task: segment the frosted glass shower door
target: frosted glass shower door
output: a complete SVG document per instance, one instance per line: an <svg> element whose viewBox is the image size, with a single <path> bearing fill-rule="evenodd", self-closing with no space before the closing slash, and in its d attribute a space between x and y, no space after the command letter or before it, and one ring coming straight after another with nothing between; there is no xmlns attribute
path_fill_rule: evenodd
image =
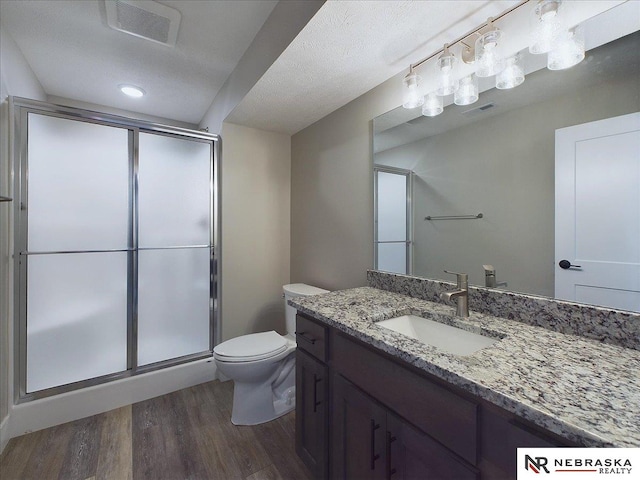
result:
<svg viewBox="0 0 640 480"><path fill-rule="evenodd" d="M28 170L26 251L21 252L21 267L26 273L26 347L26 389L28 393L127 370L127 330L128 308L127 280L129 239L130 186L129 181L129 133L127 129L83 122L51 116L28 113Z"/></svg>
<svg viewBox="0 0 640 480"><path fill-rule="evenodd" d="M410 238L410 172L383 171L380 167L376 167L374 173L376 203L375 204L375 217L376 221L375 230L375 268L383 271L406 274L410 272L410 249L411 245Z"/></svg>
<svg viewBox="0 0 640 480"><path fill-rule="evenodd" d="M212 182L212 143L159 134L139 133L138 200L138 365L141 366L207 351L211 348L210 311L211 248Z"/></svg>

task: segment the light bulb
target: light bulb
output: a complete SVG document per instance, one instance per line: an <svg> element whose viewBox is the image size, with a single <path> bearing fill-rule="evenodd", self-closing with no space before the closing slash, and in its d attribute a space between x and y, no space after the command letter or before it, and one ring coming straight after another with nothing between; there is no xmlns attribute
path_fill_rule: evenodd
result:
<svg viewBox="0 0 640 480"><path fill-rule="evenodd" d="M414 73L411 69L409 73L405 77L403 82L405 87L404 96L403 107L407 109L412 109L423 105L424 99L419 88L420 76Z"/></svg>
<svg viewBox="0 0 640 480"><path fill-rule="evenodd" d="M566 30L560 9L561 4L561 0L540 0L533 11L531 30L531 39L529 49L530 53L535 54L539 54L546 53L557 47L561 35Z"/></svg>
<svg viewBox="0 0 640 480"><path fill-rule="evenodd" d="M496 74L504 68L504 59L501 52L500 43L502 36L502 32L497 29L493 29L480 36L476 41L475 48L475 61L477 66L476 75L479 77L488 77Z"/></svg>
<svg viewBox="0 0 640 480"><path fill-rule="evenodd" d="M438 72L438 86L436 91L437 95L443 96L453 94L458 88L458 80L453 77L452 73L457 62L456 58L449 50L448 45L445 44L442 55L437 59L436 68Z"/></svg>

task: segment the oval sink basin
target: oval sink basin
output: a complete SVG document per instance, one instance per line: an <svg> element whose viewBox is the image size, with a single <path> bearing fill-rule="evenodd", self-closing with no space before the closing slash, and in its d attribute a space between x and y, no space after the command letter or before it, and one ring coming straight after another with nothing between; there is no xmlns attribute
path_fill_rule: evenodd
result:
<svg viewBox="0 0 640 480"><path fill-rule="evenodd" d="M433 346L446 352L458 355L469 355L479 350L495 343L498 339L478 334L421 317L413 315L405 315L377 322L378 325L417 340L427 345Z"/></svg>

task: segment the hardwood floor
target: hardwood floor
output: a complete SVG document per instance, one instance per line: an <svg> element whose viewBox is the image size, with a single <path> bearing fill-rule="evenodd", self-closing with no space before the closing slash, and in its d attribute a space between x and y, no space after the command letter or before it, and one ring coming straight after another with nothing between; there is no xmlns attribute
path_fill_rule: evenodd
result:
<svg viewBox="0 0 640 480"><path fill-rule="evenodd" d="M283 479L302 480L311 479L311 474L295 454L294 442L295 414L291 413L266 424L250 427L233 425L230 421L233 390L233 383L214 381L76 421L11 439L0 460L0 477L4 480L56 479L73 480L167 480L200 479L277 480Z"/></svg>

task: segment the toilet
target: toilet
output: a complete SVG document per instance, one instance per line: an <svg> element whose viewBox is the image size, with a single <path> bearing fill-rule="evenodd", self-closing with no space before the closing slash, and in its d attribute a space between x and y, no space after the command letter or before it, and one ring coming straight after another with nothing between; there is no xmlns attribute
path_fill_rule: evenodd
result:
<svg viewBox="0 0 640 480"><path fill-rule="evenodd" d="M227 378L234 380L234 392L231 422L236 425L256 425L270 421L295 409L295 322L296 309L287 304L288 300L295 297L321 294L329 291L301 283L283 285L287 334L283 336L274 331L263 332L240 336L221 343L214 348L214 358L218 371Z"/></svg>

